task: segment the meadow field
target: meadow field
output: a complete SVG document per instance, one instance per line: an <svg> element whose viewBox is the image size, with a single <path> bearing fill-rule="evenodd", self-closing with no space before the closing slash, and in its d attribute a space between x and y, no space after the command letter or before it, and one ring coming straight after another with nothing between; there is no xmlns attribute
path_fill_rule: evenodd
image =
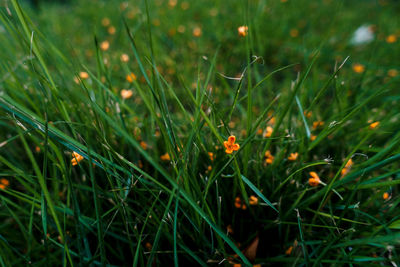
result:
<svg viewBox="0 0 400 267"><path fill-rule="evenodd" d="M140 0L135 1L99 0L39 1L38 6L23 0L2 0L0 7L0 266L340 266L398 266L400 262L400 81L400 2L395 0L322 0L318 1L298 0Z"/></svg>

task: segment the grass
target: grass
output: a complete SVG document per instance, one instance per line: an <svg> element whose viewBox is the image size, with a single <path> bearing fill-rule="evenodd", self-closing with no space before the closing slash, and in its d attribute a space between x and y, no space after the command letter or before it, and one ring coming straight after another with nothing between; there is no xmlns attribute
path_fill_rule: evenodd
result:
<svg viewBox="0 0 400 267"><path fill-rule="evenodd" d="M36 10L23 1L5 1L0 13L0 183L0 266L34 266L118 266L199 265L203 266L260 265L316 266L335 265L394 265L399 263L400 215L398 211L400 140L399 126L399 50L400 26L396 19L400 6L396 1L270 1L92 1L86 0L67 3L44 3ZM354 31L366 25L373 37L368 43L354 43ZM224 143L232 134L241 148L226 154ZM238 26L248 26L245 36L238 35Z"/></svg>

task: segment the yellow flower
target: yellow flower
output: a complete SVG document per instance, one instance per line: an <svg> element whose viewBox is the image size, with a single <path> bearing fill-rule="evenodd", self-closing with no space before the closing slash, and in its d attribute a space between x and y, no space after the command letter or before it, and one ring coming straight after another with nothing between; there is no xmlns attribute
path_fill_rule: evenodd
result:
<svg viewBox="0 0 400 267"><path fill-rule="evenodd" d="M76 152L72 152L72 156L71 163L73 166L76 166L78 163L84 159L85 158Z"/></svg>
<svg viewBox="0 0 400 267"><path fill-rule="evenodd" d="M294 153L290 153L290 157L289 155L288 160L293 161L295 161L297 159L298 155L298 153L296 152Z"/></svg>
<svg viewBox="0 0 400 267"><path fill-rule="evenodd" d="M243 26L238 27L238 32L239 36L243 37L247 36L248 32L248 26L243 25Z"/></svg>
<svg viewBox="0 0 400 267"><path fill-rule="evenodd" d="M315 172L310 172L308 173L312 176L309 179L309 185L314 187L318 186L321 182L319 177L317 173Z"/></svg>
<svg viewBox="0 0 400 267"><path fill-rule="evenodd" d="M126 76L126 80L130 83L131 83L137 79L136 75L133 73L131 73Z"/></svg>
<svg viewBox="0 0 400 267"><path fill-rule="evenodd" d="M131 97L132 97L133 93L133 92L132 90L122 89L121 92L121 96L123 99L127 99Z"/></svg>
<svg viewBox="0 0 400 267"><path fill-rule="evenodd" d="M234 150L235 151L239 150L240 146L240 145L235 143L236 139L236 137L232 135L228 137L228 141L224 141L224 145L226 149L225 151L227 154L231 154Z"/></svg>
<svg viewBox="0 0 400 267"><path fill-rule="evenodd" d="M365 69L365 66L361 64L357 63L353 64L352 68L354 72L359 73L363 73Z"/></svg>

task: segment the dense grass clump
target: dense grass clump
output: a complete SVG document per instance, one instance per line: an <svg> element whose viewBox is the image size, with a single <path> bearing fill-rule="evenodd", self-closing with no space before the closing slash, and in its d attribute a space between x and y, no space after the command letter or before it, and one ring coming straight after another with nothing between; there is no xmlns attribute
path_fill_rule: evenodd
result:
<svg viewBox="0 0 400 267"><path fill-rule="evenodd" d="M399 204L400 117L399 70L400 4L396 1L290 1L182 1L172 0L136 1L86 0L58 3L46 2L35 8L23 1L9 0L1 6L0 43L0 266L76 266L169 266L292 265L309 266L375 264L396 266L399 262L400 219Z"/></svg>

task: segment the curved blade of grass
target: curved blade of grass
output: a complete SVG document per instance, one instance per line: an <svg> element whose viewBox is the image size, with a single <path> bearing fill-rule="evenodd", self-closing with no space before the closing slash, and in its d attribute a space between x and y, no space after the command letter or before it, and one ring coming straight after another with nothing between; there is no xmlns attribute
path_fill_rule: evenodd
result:
<svg viewBox="0 0 400 267"><path fill-rule="evenodd" d="M241 175L242 180L250 187L252 191L256 194L269 206L277 212L279 213L279 212L272 204L261 192L252 182L245 177L246 176Z"/></svg>

